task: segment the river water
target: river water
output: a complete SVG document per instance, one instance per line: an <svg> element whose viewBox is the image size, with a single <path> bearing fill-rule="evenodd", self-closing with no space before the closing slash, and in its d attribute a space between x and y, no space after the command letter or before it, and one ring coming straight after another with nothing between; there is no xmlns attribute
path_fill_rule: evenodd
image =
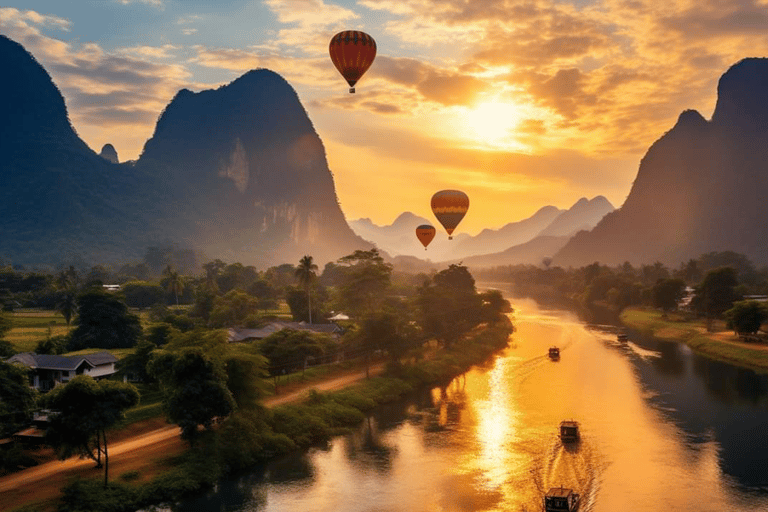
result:
<svg viewBox="0 0 768 512"><path fill-rule="evenodd" d="M290 511L343 512L541 511L542 496L549 488L562 485L582 494L581 511L768 511L768 376L696 356L685 345L644 338L630 331L628 343L617 342L614 327L587 325L570 312L544 309L529 299L513 300L515 331L506 350L492 360L450 383L377 410L355 433L333 439L328 446L275 461L221 485L215 490L173 507L174 512L240 511L277 512ZM558 423L565 418L581 422L581 442L564 446L557 436ZM561 347L561 359L554 363L545 355L552 344Z"/></svg>

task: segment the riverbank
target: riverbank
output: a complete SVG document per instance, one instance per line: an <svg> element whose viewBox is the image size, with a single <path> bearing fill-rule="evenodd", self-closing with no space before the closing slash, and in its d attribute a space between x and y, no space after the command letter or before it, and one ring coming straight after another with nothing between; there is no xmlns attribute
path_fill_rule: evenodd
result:
<svg viewBox="0 0 768 512"><path fill-rule="evenodd" d="M731 330L727 330L723 322L714 322L714 332L708 332L705 320L699 319L689 320L680 315L672 313L665 319L659 311L636 308L627 308L621 314L620 318L623 324L630 328L663 340L683 342L697 352L710 358L730 363L742 367L752 369L761 373L768 373L768 345L759 343L743 342Z"/></svg>
<svg viewBox="0 0 768 512"><path fill-rule="evenodd" d="M508 323L498 326L479 329L451 350L441 350L430 359L390 370L387 377L364 379L362 372L357 378L338 385L326 386L318 383L303 390L296 390L264 402L270 411L245 411L234 415L215 432L209 432L193 449L186 449L175 432L167 439L174 449L167 453L154 444L149 455L152 460L141 468L118 468L118 460L110 461L111 474L115 475L108 489L104 490L99 471L86 469L78 474L68 474L67 478L90 478L68 485L60 492L61 481L54 495L42 500L46 480L38 481L38 487L27 495L18 489L0 495L0 509L23 506L13 510L132 511L151 504L176 501L181 497L214 485L224 473L240 470L268 458L323 442L362 421L369 410L378 405L396 400L420 386L449 379L486 360L495 352L505 347L512 329ZM312 391L303 403L297 403L306 397L309 388L324 390L338 389L345 386L345 390L326 393ZM289 396L296 402L274 407ZM140 454L132 460L142 460Z"/></svg>

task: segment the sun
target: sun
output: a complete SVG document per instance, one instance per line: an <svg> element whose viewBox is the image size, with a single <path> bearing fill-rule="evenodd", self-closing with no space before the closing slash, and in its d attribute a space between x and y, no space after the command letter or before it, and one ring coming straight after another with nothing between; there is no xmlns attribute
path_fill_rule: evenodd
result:
<svg viewBox="0 0 768 512"><path fill-rule="evenodd" d="M505 145L513 142L514 130L521 119L520 107L510 103L493 101L481 103L466 113L465 123L470 132L469 138L491 145Z"/></svg>

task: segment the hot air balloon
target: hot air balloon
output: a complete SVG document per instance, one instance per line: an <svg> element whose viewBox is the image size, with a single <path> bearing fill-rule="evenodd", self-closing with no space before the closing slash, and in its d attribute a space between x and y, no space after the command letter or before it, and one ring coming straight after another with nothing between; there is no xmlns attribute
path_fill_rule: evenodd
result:
<svg viewBox="0 0 768 512"><path fill-rule="evenodd" d="M453 232L456 227L464 217L469 207L469 198L464 192L456 190L443 190L436 193L432 196L431 203L432 210L435 216L447 231L450 240Z"/></svg>
<svg viewBox="0 0 768 512"><path fill-rule="evenodd" d="M416 235L419 240L424 246L426 251L428 246L435 236L436 230L433 226L429 225L421 225L416 228Z"/></svg>
<svg viewBox="0 0 768 512"><path fill-rule="evenodd" d="M349 92L354 93L356 83L368 69L374 60L377 48L374 39L369 35L360 31L344 31L334 35L330 42L329 49L330 56L335 66L350 86Z"/></svg>

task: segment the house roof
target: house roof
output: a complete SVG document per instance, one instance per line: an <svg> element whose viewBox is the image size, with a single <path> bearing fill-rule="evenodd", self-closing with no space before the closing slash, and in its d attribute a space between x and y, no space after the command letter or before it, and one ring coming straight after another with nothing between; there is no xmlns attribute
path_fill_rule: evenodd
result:
<svg viewBox="0 0 768 512"><path fill-rule="evenodd" d="M269 324L257 329L252 329L232 328L228 329L228 339L230 342L237 341L242 341L248 339L262 339L276 332L286 329L291 329L303 331L308 331L320 333L331 334L339 333L343 331L337 324L308 324L304 322L270 322Z"/></svg>
<svg viewBox="0 0 768 512"><path fill-rule="evenodd" d="M29 352L17 354L9 358L6 362L11 363L16 362L32 368L70 371L75 370L84 364L93 367L104 364L114 363L118 360L107 351L98 353L73 356L65 356L38 354Z"/></svg>

